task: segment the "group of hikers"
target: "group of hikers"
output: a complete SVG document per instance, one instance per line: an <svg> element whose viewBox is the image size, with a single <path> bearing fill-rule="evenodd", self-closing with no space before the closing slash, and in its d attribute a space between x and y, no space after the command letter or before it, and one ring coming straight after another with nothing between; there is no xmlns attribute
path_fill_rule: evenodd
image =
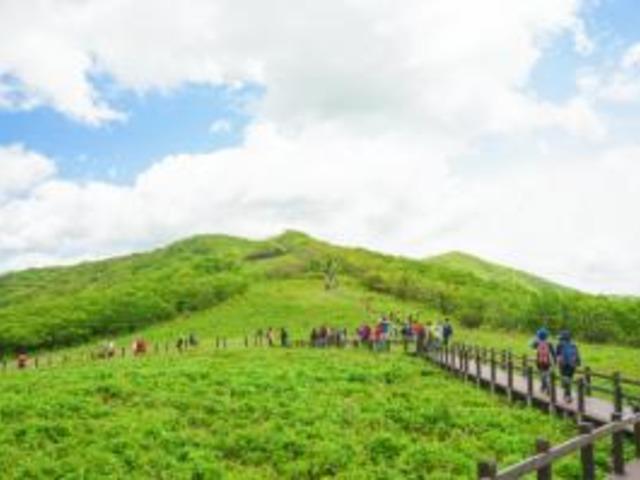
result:
<svg viewBox="0 0 640 480"><path fill-rule="evenodd" d="M417 354L448 346L453 336L453 328L449 320L427 324L419 322L415 316L408 315L403 322L398 314L380 314L379 319L372 325L364 322L355 331L355 335L351 340L354 345L363 344L375 351L385 351L389 349L391 340L401 340L406 346L415 343ZM560 332L557 343L551 342L549 329L543 327L537 331L530 345L536 352L536 366L540 375L542 392L549 394L551 373L557 365L561 378L565 402L572 403L572 387L574 374L581 363L580 353L569 332L565 331ZM350 343L348 329L343 327L335 328L324 326L312 328L309 339L311 347L320 348L335 346L344 347ZM255 334L261 345L264 339L269 347L278 344L282 347L290 347L290 336L287 328L274 329L270 327L265 330L259 329ZM179 351L199 345L198 339L194 333L178 337L176 347ZM98 357L108 359L116 356L116 344L112 341L105 341L98 350ZM138 337L132 342L131 349L134 356L144 355L148 350L148 343L144 338ZM28 368L29 359L26 350L20 350L16 359L18 369Z"/></svg>
<svg viewBox="0 0 640 480"><path fill-rule="evenodd" d="M535 337L531 342L531 346L536 352L536 365L540 374L541 382L541 391L546 394L550 394L550 377L554 367L557 366L561 377L565 402L572 403L572 390L573 378L577 368L581 365L581 359L578 347L572 340L570 332L565 330L560 332L556 346L550 341L550 332L546 327L542 327L536 333Z"/></svg>
<svg viewBox="0 0 640 480"><path fill-rule="evenodd" d="M363 323L355 331L355 335L352 340L354 345L361 344L368 345L373 351L385 351L389 349L391 340L402 340L406 345L415 342L417 352L423 352L444 345L448 345L453 335L453 327L447 318L443 323L423 324L410 314L404 322L399 315L391 313L387 314L381 314L378 320L373 324ZM341 347L346 346L350 341L347 327L334 328L324 325L318 328L314 327L310 334L310 345L314 347L336 346Z"/></svg>

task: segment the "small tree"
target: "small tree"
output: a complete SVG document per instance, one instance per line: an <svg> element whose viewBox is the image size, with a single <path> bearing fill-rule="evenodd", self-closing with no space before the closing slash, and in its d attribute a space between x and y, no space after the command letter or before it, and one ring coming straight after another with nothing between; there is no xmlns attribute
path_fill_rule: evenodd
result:
<svg viewBox="0 0 640 480"><path fill-rule="evenodd" d="M325 290L331 290L338 287L338 274L340 265L337 259L333 257L329 257L323 264L322 267L322 271L324 275L324 282Z"/></svg>

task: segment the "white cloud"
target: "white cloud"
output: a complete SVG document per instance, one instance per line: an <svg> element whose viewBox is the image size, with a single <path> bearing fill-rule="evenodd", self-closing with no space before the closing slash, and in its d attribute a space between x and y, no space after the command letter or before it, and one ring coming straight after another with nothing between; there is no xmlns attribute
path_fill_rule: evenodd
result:
<svg viewBox="0 0 640 480"><path fill-rule="evenodd" d="M0 6L0 72L13 76L29 101L50 105L73 117L95 124L123 117L100 98L91 81L91 74L108 74L121 86L143 92L152 89L169 89L188 82L235 85L252 81L267 87L260 113L267 120L298 127L338 117L361 128L386 130L390 127L421 130L436 128L467 136L490 131L553 127L588 134L599 129L592 114L566 105L543 104L524 89L530 72L549 41L565 31L575 35L577 48L587 50L589 42L577 14L580 0L500 1L469 2L465 0L412 0L399 3L388 0L329 0L321 2L236 0L140 1L5 0ZM549 117L539 112L554 111Z"/></svg>
<svg viewBox="0 0 640 480"><path fill-rule="evenodd" d="M95 182L80 184L53 178L34 185L29 194L0 205L0 269L45 262L56 262L129 251L200 232L224 232L253 236L272 235L286 228L297 228L333 240L419 256L451 249L462 249L521 267L569 284L595 291L640 292L640 284L635 273L640 267L640 254L637 250L640 228L631 220L640 201L640 146L630 146L562 163L557 157L521 172L502 172L483 182L455 177L449 169L448 155L457 148L445 138L432 137L428 148L419 137L394 134L374 139L346 134L336 125L326 124L292 136L267 123L251 127L246 145L206 155L178 155L165 158L140 175L131 187Z"/></svg>
<svg viewBox="0 0 640 480"><path fill-rule="evenodd" d="M226 119L219 119L213 122L212 122L209 128L209 133L216 134L227 133L231 131L233 127L232 123Z"/></svg>
<svg viewBox="0 0 640 480"><path fill-rule="evenodd" d="M55 164L45 157L36 153L25 150L23 146L15 143L14 145L0 146L0 205L11 196L18 195L28 191L38 184L44 181L55 173Z"/></svg>
<svg viewBox="0 0 640 480"><path fill-rule="evenodd" d="M578 79L578 84L584 96L616 103L631 103L640 101L640 43L629 46L622 55L620 60L613 67L596 69L582 74Z"/></svg>

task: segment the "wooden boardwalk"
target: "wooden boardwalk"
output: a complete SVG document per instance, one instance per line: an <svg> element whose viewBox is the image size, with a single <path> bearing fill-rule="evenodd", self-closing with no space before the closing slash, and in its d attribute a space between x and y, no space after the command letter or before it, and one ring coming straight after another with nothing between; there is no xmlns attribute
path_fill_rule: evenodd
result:
<svg viewBox="0 0 640 480"><path fill-rule="evenodd" d="M613 403L604 399L590 396L584 398L584 413L580 415L576 392L574 386L574 401L570 403L564 401L561 385L557 385L557 397L554 402L547 393L543 393L540 389L540 379L536 377L533 383L532 402L547 409L552 412L563 413L580 418L583 420L590 421L598 425L603 425L611 421L615 410ZM495 381L493 382L495 390L506 395L510 395L514 398L527 399L528 395L528 380L518 369L514 369L512 386L509 390L508 371L498 366L495 370ZM467 375L461 375L471 382L475 382L490 388L492 384L490 364L476 364L476 359L469 357ZM432 361L444 367L443 361L436 351L428 356ZM623 416L632 415L633 411L628 407L623 407Z"/></svg>
<svg viewBox="0 0 640 480"><path fill-rule="evenodd" d="M479 352L469 355L474 349L464 350L455 347L451 350L431 351L425 355L428 359L470 383L505 395L512 401L523 400L530 406L538 406L552 414L559 414L577 419L582 435L553 448L549 445L537 455L499 472L495 464L480 461L478 478L487 479L513 480L537 470L539 479L551 479L552 462L577 450L582 452L583 473L588 480L594 478L595 465L592 453L585 452L584 448L593 449L592 443L608 435L612 435L612 471L626 473L609 476L613 480L640 480L640 437L639 410L624 405L622 392L618 391L614 402L585 394L585 383L582 378L577 382L579 389L574 388L572 402L566 402L563 397L563 388L555 374L551 380L551 394L541 392L541 380L531 367L515 368L511 359L505 364L497 361L493 355L489 363L484 362ZM635 438L636 460L626 465L624 461L624 442L625 432Z"/></svg>
<svg viewBox="0 0 640 480"><path fill-rule="evenodd" d="M625 475L613 475L609 477L612 480L640 480L640 461L636 461L625 466Z"/></svg>

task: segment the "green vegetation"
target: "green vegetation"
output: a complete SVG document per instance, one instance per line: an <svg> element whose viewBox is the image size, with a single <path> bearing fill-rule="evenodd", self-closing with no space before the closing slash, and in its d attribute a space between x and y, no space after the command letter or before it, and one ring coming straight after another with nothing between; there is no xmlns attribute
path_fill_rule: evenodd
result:
<svg viewBox="0 0 640 480"><path fill-rule="evenodd" d="M414 478L445 479L473 477L476 459L495 458L505 466L529 456L535 437L545 437L555 444L576 434L574 425L504 401L448 377L425 362L399 353L375 355L366 351L254 349L239 348L241 337L260 328L289 326L295 337L307 336L309 327L323 323L353 327L381 311L416 312L428 321L441 315L417 302L371 291L341 270L339 287L325 290L322 271L282 276L293 264L286 254L266 254L267 244L242 272L243 278L270 279L252 282L245 290L212 307L194 312L187 310L173 320L145 326L139 333L153 342L174 342L177 336L195 330L203 345L183 354L150 354L143 358L85 362L76 359L63 366L0 374L0 445L0 470L5 478L249 478ZM578 479L577 458L573 457L553 468L556 478ZM230 337L239 346L226 351L212 349L215 335ZM602 442L598 456L601 474L607 462L607 442ZM116 339L118 345L127 345L134 334L129 332ZM469 332L458 329L460 337Z"/></svg>
<svg viewBox="0 0 640 480"><path fill-rule="evenodd" d="M380 254L365 250L333 246L296 232L289 232L267 241L251 241L222 236L200 236L154 252L70 267L35 270L0 277L0 350L7 352L20 347L50 348L85 341L89 338L132 331L191 312L198 312L265 283L283 279L317 280L329 292L345 282L361 286L368 291L387 294L400 300L414 302L418 309L451 316L468 328L487 327L493 329L532 331L543 322L553 330L569 328L580 338L593 342L612 342L640 346L640 299L588 295L514 270L494 265L464 254L454 253L420 261Z"/></svg>
<svg viewBox="0 0 640 480"><path fill-rule="evenodd" d="M0 431L0 470L3 478L209 478L414 478L445 479L473 477L476 459L496 456L503 466L529 456L535 438L541 436L557 443L575 434L575 427L532 410L508 406L503 401L447 377L424 362L397 354L377 356L365 351L259 349L216 351L201 348L184 354L97 362L88 365L0 376L0 415L3 427ZM556 468L558 478L578 478L575 459ZM606 464L606 452L600 452L600 465Z"/></svg>

